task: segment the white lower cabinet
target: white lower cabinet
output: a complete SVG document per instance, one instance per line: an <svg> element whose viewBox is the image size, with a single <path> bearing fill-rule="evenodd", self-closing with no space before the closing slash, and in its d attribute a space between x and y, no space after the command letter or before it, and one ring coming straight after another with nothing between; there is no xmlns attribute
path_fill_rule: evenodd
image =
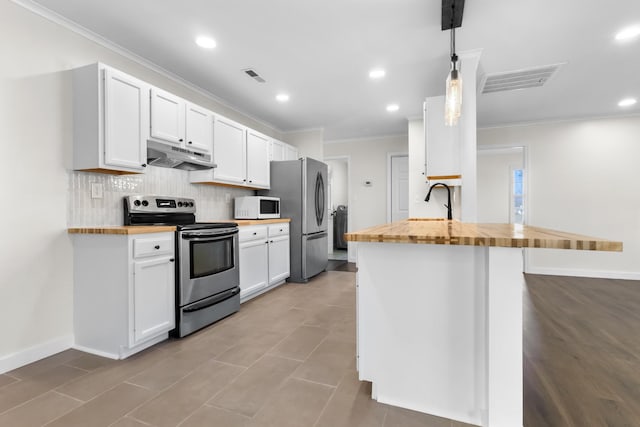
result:
<svg viewBox="0 0 640 427"><path fill-rule="evenodd" d="M273 285L283 281L290 276L290 241L288 224L276 224L268 226L269 246L269 285Z"/></svg>
<svg viewBox="0 0 640 427"><path fill-rule="evenodd" d="M123 359L167 338L168 332L175 328L175 283L174 232L130 235L104 234L74 234L74 320L75 348L114 359Z"/></svg>
<svg viewBox="0 0 640 427"><path fill-rule="evenodd" d="M268 283L268 253L267 230L266 226L254 226L250 227L241 227L239 238L240 290L241 300L266 288Z"/></svg>
<svg viewBox="0 0 640 427"><path fill-rule="evenodd" d="M241 226L239 235L240 273L241 303L283 283L290 276L289 245L289 223L277 223L268 225Z"/></svg>

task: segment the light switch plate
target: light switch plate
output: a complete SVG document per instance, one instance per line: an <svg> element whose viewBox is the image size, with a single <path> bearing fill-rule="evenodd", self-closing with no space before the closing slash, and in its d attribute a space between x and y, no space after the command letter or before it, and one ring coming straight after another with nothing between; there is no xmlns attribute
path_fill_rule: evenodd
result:
<svg viewBox="0 0 640 427"><path fill-rule="evenodd" d="M91 183L91 198L94 199L99 199L103 198L103 184L101 183Z"/></svg>

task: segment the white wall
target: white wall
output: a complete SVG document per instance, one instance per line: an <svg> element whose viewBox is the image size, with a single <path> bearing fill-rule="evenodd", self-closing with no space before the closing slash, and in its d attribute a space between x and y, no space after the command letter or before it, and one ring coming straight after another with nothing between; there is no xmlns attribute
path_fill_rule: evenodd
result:
<svg viewBox="0 0 640 427"><path fill-rule="evenodd" d="M512 169L523 169L523 149L479 149L477 159L478 223L509 223L511 213Z"/></svg>
<svg viewBox="0 0 640 427"><path fill-rule="evenodd" d="M615 240L623 241L624 249L622 253L528 249L528 271L535 273L640 279L640 194L638 190L640 171L637 164L640 157L640 115L626 118L587 120L478 130L479 145L518 145L527 147L529 191L528 225L550 228Z"/></svg>
<svg viewBox="0 0 640 427"><path fill-rule="evenodd" d="M4 325L0 345L0 372L67 347L72 343L72 244L66 231L68 202L75 173L69 173L72 155L72 83L70 69L100 61L275 137L283 138L278 132L250 119L131 60L8 1L0 4L0 53L0 127L3 133L3 163L0 174L2 200L12 202L1 216L5 228L0 244L0 324ZM220 197L218 191L202 193L205 199ZM120 177L102 178L114 183ZM158 187L164 190L169 183Z"/></svg>
<svg viewBox="0 0 640 427"><path fill-rule="evenodd" d="M324 157L323 149L324 137L324 133L323 129L312 129L310 130L306 130L295 132L288 132L283 135L282 140L298 148L298 153L300 157L309 157L318 160L322 160Z"/></svg>
<svg viewBox="0 0 640 427"><path fill-rule="evenodd" d="M380 138L339 141L333 141L324 145L324 155L328 157L349 156L350 160L349 214L348 227L349 231L357 230L380 224L386 223L387 207L387 153L407 153L407 136L393 136ZM353 244L349 241L349 257L352 262L356 258ZM365 179L373 182L371 186L364 186Z"/></svg>

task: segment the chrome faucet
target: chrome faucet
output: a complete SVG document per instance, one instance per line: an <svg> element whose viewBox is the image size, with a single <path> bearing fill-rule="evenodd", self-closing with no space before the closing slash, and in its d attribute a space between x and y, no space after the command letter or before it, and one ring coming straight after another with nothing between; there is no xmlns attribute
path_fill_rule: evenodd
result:
<svg viewBox="0 0 640 427"><path fill-rule="evenodd" d="M447 184L441 183L440 182L432 185L430 187L425 199L426 202L429 202L431 194L431 190L432 191L434 187L441 186L445 187L447 189L448 199L447 203L448 204L444 205L447 209L447 218L452 221L452 218L451 193L450 188Z"/></svg>

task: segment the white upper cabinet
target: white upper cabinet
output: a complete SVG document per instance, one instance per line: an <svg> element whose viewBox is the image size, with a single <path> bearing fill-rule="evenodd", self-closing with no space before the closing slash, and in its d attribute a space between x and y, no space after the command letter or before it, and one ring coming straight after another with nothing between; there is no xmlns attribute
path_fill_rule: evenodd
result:
<svg viewBox="0 0 640 427"><path fill-rule="evenodd" d="M298 152L297 148L281 141L273 139L270 144L270 160L273 161L294 160L298 160Z"/></svg>
<svg viewBox="0 0 640 427"><path fill-rule="evenodd" d="M143 173L146 166L146 143L149 127L149 86L140 80L100 63L96 63L73 70L74 146L74 169L108 173Z"/></svg>
<svg viewBox="0 0 640 427"><path fill-rule="evenodd" d="M269 159L272 161L280 161L285 160L285 146L286 144L278 140L272 139L270 145L270 155Z"/></svg>
<svg viewBox="0 0 640 427"><path fill-rule="evenodd" d="M186 148L203 151L209 153L212 151L213 136L213 116L210 111L192 103L187 102L185 108L186 114L185 118L186 138Z"/></svg>
<svg viewBox="0 0 640 427"><path fill-rule="evenodd" d="M221 117L216 117L214 124L214 145L213 154L217 167L213 171L213 179L217 182L225 183L235 185L246 185L246 127L228 119ZM206 173L210 171L201 171Z"/></svg>
<svg viewBox="0 0 640 427"><path fill-rule="evenodd" d="M269 152L270 138L248 128L247 133L247 185L251 187L260 188L270 188L270 183Z"/></svg>
<svg viewBox="0 0 640 427"><path fill-rule="evenodd" d="M208 183L255 188L269 189L270 177L269 159L270 155L270 138L231 120L220 116L214 116L213 157L217 167L211 170L190 171L190 183Z"/></svg>
<svg viewBox="0 0 640 427"><path fill-rule="evenodd" d="M151 130L150 135L152 139L178 146L183 146L185 129L185 112L184 114L185 105L184 100L174 95L157 88L151 88Z"/></svg>
<svg viewBox="0 0 640 427"><path fill-rule="evenodd" d="M284 160L297 160L299 157L297 148L288 144L285 144L285 149Z"/></svg>
<svg viewBox="0 0 640 427"><path fill-rule="evenodd" d="M425 173L427 180L432 181L443 182L450 185L461 185L461 163L460 140L460 126L446 126L444 118L444 96L427 97L424 106L425 140Z"/></svg>
<svg viewBox="0 0 640 427"><path fill-rule="evenodd" d="M186 101L180 97L156 88L151 88L151 123L150 138L159 142L209 154L212 150L213 134L213 115L209 110Z"/></svg>

